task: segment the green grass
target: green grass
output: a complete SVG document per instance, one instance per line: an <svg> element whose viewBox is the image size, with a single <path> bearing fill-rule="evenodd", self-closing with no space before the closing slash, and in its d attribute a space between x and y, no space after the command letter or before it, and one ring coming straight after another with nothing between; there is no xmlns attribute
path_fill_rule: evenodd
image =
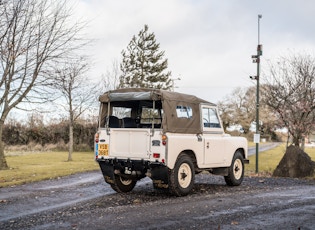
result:
<svg viewBox="0 0 315 230"><path fill-rule="evenodd" d="M261 152L259 153L258 160L258 171L260 175L272 175L273 172L279 163L282 158L284 154L286 149L285 144L282 144L275 148L267 151ZM255 171L256 167L256 157L257 156L253 155L249 157L250 162L249 164L245 166L246 174L247 175L253 175ZM311 158L314 162L315 160L315 148L306 148L305 151ZM315 180L315 175L314 178Z"/></svg>
<svg viewBox="0 0 315 230"><path fill-rule="evenodd" d="M6 154L6 158L8 165L10 169L0 171L0 187L4 187L38 181L56 178L81 172L91 171L99 169L98 163L94 161L94 156L93 152L73 152L72 157L73 161L67 161L68 157L68 152L44 152L42 153L14 154Z"/></svg>
<svg viewBox="0 0 315 230"><path fill-rule="evenodd" d="M9 170L4 170L0 171L0 187L5 187L43 180L56 178L81 172L91 171L99 169L98 163L94 161L94 156L93 152L74 152L72 156L73 161L67 162L68 152L41 152L39 153L24 153L14 154L10 153L6 155L7 162L10 168ZM271 175L279 163L283 156L285 151L285 145L283 144L274 149L262 152L259 154L258 163L259 175L265 176ZM249 157L250 164L245 166L247 176L255 175L255 155ZM306 148L305 152L309 154L313 161L315 161L315 148Z"/></svg>

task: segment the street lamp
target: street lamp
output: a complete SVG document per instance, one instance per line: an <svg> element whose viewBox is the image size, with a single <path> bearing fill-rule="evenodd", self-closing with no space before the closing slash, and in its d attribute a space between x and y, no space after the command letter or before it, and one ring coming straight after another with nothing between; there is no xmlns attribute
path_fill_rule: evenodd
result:
<svg viewBox="0 0 315 230"><path fill-rule="evenodd" d="M254 141L256 144L256 173L258 173L258 160L259 144L260 140L259 121L259 88L260 68L260 56L262 56L262 46L260 43L260 20L262 17L262 15L260 13L258 16L258 40L257 51L257 55L252 55L252 57L253 63L257 63L257 75L255 76L250 76L251 79L257 81L256 96L256 131L254 137Z"/></svg>

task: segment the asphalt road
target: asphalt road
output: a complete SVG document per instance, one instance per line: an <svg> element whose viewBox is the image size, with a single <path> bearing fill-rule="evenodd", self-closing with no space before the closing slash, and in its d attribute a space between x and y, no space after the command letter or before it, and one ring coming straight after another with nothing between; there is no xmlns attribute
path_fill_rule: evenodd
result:
<svg viewBox="0 0 315 230"><path fill-rule="evenodd" d="M197 174L193 193L185 197L173 197L166 193L155 191L149 178L147 178L139 182L133 191L127 194L117 194L104 182L100 171L74 175L57 179L8 188L0 188L0 229L315 229L315 180L302 180L286 178L268 178L246 177L241 186L233 187L226 186L223 177L206 174Z"/></svg>
<svg viewBox="0 0 315 230"><path fill-rule="evenodd" d="M271 143L267 143L262 145L261 143L259 146L259 151L257 152L261 152L266 151L270 149L274 148L281 144L282 143L272 142ZM250 156L256 154L256 148L255 146L253 147L249 147L248 150L248 156Z"/></svg>

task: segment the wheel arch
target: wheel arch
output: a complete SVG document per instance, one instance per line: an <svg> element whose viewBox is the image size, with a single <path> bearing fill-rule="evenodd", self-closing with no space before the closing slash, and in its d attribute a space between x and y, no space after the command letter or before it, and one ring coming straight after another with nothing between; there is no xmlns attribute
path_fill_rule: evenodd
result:
<svg viewBox="0 0 315 230"><path fill-rule="evenodd" d="M182 151L179 155L178 157L179 159L180 155L185 154L189 156L191 158L195 169L198 168L196 155L194 151L190 150L186 150Z"/></svg>
<svg viewBox="0 0 315 230"><path fill-rule="evenodd" d="M227 162L227 163L229 167L232 163L232 161L236 153L238 152L242 155L243 159L247 159L245 157L245 152L244 148L238 148L234 151L233 156L232 154Z"/></svg>
<svg viewBox="0 0 315 230"><path fill-rule="evenodd" d="M181 155L187 155L191 158L195 169L198 168L196 155L194 151L190 149L185 149L187 150L183 150L176 156L178 157L174 158L170 163L169 161L168 168L173 169L177 160L179 159Z"/></svg>
<svg viewBox="0 0 315 230"><path fill-rule="evenodd" d="M236 149L236 150L234 154L237 154L235 153L240 152L243 157L243 159L246 159L245 152L244 148L240 148Z"/></svg>

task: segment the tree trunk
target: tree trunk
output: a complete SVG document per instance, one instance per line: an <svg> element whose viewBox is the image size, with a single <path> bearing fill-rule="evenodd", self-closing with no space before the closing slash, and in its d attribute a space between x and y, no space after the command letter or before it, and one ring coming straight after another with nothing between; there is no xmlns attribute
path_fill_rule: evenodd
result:
<svg viewBox="0 0 315 230"><path fill-rule="evenodd" d="M296 147L300 147L300 141L298 140L300 140L299 136L293 136L293 143Z"/></svg>
<svg viewBox="0 0 315 230"><path fill-rule="evenodd" d="M73 145L73 124L74 123L70 122L69 129L69 150L68 157L68 161L72 161Z"/></svg>
<svg viewBox="0 0 315 230"><path fill-rule="evenodd" d="M4 170L9 168L8 167L4 154L4 146L2 141L3 125L5 123L1 122L0 125L0 170Z"/></svg>
<svg viewBox="0 0 315 230"><path fill-rule="evenodd" d="M0 143L0 170L4 170L9 168L7 164L6 159L4 155L4 147L2 143Z"/></svg>
<svg viewBox="0 0 315 230"><path fill-rule="evenodd" d="M301 142L301 150L303 150L304 152L305 148L305 137L303 134Z"/></svg>
<svg viewBox="0 0 315 230"><path fill-rule="evenodd" d="M290 139L290 133L288 132L286 146L286 148L288 148Z"/></svg>

